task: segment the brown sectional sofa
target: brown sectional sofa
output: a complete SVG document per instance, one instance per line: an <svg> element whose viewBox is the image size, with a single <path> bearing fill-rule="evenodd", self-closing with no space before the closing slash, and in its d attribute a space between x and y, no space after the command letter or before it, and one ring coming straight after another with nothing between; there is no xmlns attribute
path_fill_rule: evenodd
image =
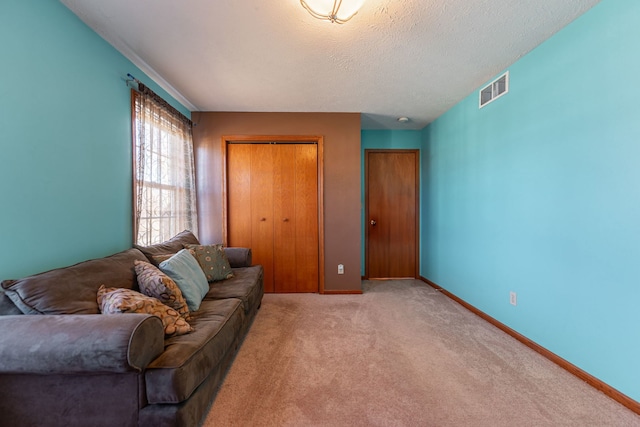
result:
<svg viewBox="0 0 640 427"><path fill-rule="evenodd" d="M106 257L16 280L3 280L0 301L0 424L20 426L196 426L200 424L260 305L264 291L262 266L251 266L251 250L246 248L224 248L235 276L220 282L213 282L199 309L192 313L189 322L194 329L191 333L165 339L163 326L159 318L145 314L101 315L96 300L99 285L138 289L134 268L134 260L152 261L152 255L176 253L187 244L199 244L191 232L184 232L167 242L150 247L137 247Z"/></svg>

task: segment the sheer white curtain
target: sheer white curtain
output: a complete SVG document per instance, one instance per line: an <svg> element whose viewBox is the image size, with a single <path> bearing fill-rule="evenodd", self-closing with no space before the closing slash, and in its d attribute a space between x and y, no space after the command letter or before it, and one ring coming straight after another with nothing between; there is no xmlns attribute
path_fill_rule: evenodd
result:
<svg viewBox="0 0 640 427"><path fill-rule="evenodd" d="M134 243L144 246L162 242L185 230L191 230L197 237L197 226L195 173L193 153L192 126L191 122L179 112L143 85L139 83L139 91L132 90L134 157Z"/></svg>

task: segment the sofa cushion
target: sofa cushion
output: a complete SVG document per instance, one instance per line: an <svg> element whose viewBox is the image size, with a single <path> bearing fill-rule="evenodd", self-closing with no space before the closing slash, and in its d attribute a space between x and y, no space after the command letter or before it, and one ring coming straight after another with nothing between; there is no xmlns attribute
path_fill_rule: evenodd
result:
<svg viewBox="0 0 640 427"><path fill-rule="evenodd" d="M260 304L263 294L263 286L257 284L263 282L263 268L260 264L255 266L240 268L234 268L234 277L224 281L212 283L208 292L205 296L204 300L213 300L229 298L239 298L242 302L246 314L251 310L255 310Z"/></svg>
<svg viewBox="0 0 640 427"><path fill-rule="evenodd" d="M137 249L130 249L107 257L86 261L67 267L53 270L17 280L6 280L1 283L7 295L24 314L100 314L96 298L96 293L101 284L111 287L133 289L138 289L134 267L134 260L146 260L145 256Z"/></svg>
<svg viewBox="0 0 640 427"><path fill-rule="evenodd" d="M185 230L175 236L169 240L158 244L147 246L134 245L134 248L138 249L147 257L149 261L155 265L159 265L162 260L156 260L164 255L171 254L175 254L184 248L185 245L190 244L194 244L199 245L200 243L195 235L190 230Z"/></svg>
<svg viewBox="0 0 640 427"><path fill-rule="evenodd" d="M233 277L233 273L227 257L222 245L221 244L209 245L188 245L184 246L191 251L202 269L209 283L210 282L224 280Z"/></svg>
<svg viewBox="0 0 640 427"><path fill-rule="evenodd" d="M194 329L181 317L177 311L165 305L155 298L147 296L133 290L121 288L107 288L102 284L97 293L97 301L101 311L104 314L134 313L149 314L160 318L163 324L165 336L169 337L189 333Z"/></svg>
<svg viewBox="0 0 640 427"><path fill-rule="evenodd" d="M152 264L152 265L157 266L164 261L172 257L176 253L172 253L170 254L160 254L151 256Z"/></svg>
<svg viewBox="0 0 640 427"><path fill-rule="evenodd" d="M159 265L160 270L174 280L180 289L187 302L190 311L197 311L203 298L209 290L209 285L203 272L193 255L187 249L183 249Z"/></svg>
<svg viewBox="0 0 640 427"><path fill-rule="evenodd" d="M152 404L165 403L177 403L188 399L197 387L204 381L223 359L227 352L235 352L242 336L241 332L246 319L240 300L236 299L202 301L201 310L192 314L191 322L195 330L190 334L170 338L165 341L165 351L146 368L145 379L148 403Z"/></svg>
<svg viewBox="0 0 640 427"><path fill-rule="evenodd" d="M134 265L137 277L137 280L141 293L157 299L161 302L177 311L185 320L189 321L189 309L186 301L180 289L174 281L155 266L145 261L135 260Z"/></svg>

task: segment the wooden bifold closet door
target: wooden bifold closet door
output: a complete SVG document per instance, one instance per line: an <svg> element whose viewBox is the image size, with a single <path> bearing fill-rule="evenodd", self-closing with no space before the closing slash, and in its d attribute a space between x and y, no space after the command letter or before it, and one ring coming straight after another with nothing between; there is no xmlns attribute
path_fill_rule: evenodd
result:
<svg viewBox="0 0 640 427"><path fill-rule="evenodd" d="M229 143L227 147L228 246L252 247L253 262L264 266L264 283L266 292L318 292L318 204L317 145L301 143L266 144L262 143Z"/></svg>

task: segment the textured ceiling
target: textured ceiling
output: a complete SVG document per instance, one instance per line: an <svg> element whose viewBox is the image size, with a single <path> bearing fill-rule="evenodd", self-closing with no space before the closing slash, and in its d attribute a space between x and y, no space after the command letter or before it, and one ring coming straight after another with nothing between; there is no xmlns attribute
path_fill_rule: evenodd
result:
<svg viewBox="0 0 640 427"><path fill-rule="evenodd" d="M315 19L302 7L299 0L60 0L86 23L191 110L212 111L296 112L361 112L363 129L420 129L443 113L598 2L593 0L368 0L351 22L341 25ZM403 125L395 120L402 115L411 120Z"/></svg>

